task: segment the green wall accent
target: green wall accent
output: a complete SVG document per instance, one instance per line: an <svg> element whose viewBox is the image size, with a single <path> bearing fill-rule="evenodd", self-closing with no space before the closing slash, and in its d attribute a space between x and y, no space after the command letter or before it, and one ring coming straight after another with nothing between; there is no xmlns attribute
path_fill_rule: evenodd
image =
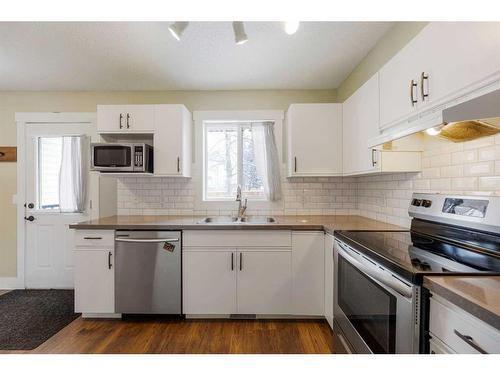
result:
<svg viewBox="0 0 500 375"><path fill-rule="evenodd" d="M387 62L412 39L429 23L427 22L397 22L383 37L356 67L337 89L337 98L339 102L343 102L351 95L379 70Z"/></svg>

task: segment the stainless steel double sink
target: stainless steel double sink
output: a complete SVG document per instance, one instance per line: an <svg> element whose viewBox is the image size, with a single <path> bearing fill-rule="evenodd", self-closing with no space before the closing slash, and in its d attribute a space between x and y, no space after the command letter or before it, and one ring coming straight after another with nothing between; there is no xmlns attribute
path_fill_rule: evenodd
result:
<svg viewBox="0 0 500 375"><path fill-rule="evenodd" d="M198 222L200 224L236 224L234 225L243 224L269 224L277 222L275 218L271 217L261 217L257 216L251 217L241 217L243 218L224 216L218 217L207 217Z"/></svg>

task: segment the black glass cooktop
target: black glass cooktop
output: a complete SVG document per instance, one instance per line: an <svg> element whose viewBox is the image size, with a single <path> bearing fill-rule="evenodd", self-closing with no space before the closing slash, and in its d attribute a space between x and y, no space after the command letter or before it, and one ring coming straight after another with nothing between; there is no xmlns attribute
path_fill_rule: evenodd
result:
<svg viewBox="0 0 500 375"><path fill-rule="evenodd" d="M489 240L486 246L474 246L465 243L464 239L455 242L453 237L446 241L435 237L431 237L412 231L340 231L335 233L339 239L347 243L354 249L364 253L368 256L407 279L417 283L421 282L424 275L449 273L466 275L479 274L500 274L500 252L493 251L494 246ZM480 240L473 238L476 244Z"/></svg>

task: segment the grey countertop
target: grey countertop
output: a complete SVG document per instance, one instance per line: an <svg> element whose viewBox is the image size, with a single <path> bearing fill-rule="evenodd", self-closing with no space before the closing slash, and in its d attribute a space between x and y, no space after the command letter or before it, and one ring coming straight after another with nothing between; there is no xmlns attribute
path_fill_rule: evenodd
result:
<svg viewBox="0 0 500 375"><path fill-rule="evenodd" d="M423 286L466 311L499 330L500 328L500 276L425 276Z"/></svg>
<svg viewBox="0 0 500 375"><path fill-rule="evenodd" d="M257 223L229 224L209 223L211 224L198 223L205 217L199 216L112 216L69 225L73 229L96 229L125 230L142 229L165 230L197 230L210 229L221 230L244 229L275 230L324 230L325 232L333 234L333 230L404 230L405 228L359 216L347 215L337 215L323 216L319 215L305 216L274 216L278 222L272 223Z"/></svg>

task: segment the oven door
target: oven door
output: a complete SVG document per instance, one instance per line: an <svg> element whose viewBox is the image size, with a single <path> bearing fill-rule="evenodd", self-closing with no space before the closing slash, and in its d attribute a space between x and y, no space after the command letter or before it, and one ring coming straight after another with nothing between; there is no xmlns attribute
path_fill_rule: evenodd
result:
<svg viewBox="0 0 500 375"><path fill-rule="evenodd" d="M337 240L335 244L335 276L334 318L356 353L418 353L418 310L415 303L418 292L417 288L398 279L387 270L344 243Z"/></svg>
<svg viewBox="0 0 500 375"><path fill-rule="evenodd" d="M123 171L124 172L134 171L134 148L132 145L118 144L93 144L91 147L91 162L92 170L100 171L117 172Z"/></svg>

